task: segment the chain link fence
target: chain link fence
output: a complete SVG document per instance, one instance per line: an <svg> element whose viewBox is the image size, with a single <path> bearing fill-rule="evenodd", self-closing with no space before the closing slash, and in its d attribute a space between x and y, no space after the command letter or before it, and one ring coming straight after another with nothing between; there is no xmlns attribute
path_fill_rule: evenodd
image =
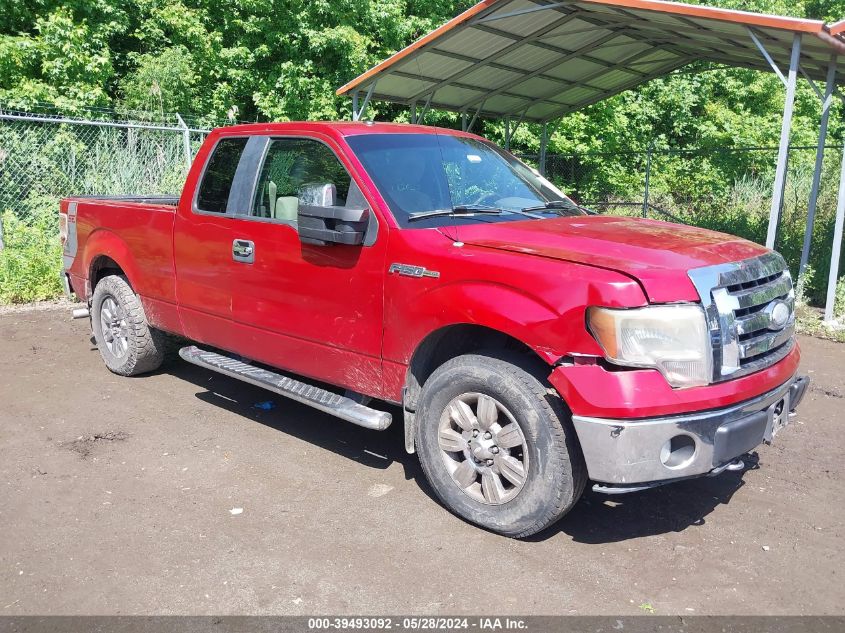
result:
<svg viewBox="0 0 845 633"><path fill-rule="evenodd" d="M661 215L660 202L667 206L666 213L675 210L682 214L688 208L701 204L709 206L714 199L723 200L738 188L753 185L771 200L771 189L778 146L764 147L716 147L697 149L646 150L592 153L551 154L546 157L546 176L564 189L570 196L586 205L611 208L630 206L641 213ZM784 205L788 205L789 194L798 195L809 189L816 152L816 146L790 146ZM828 145L826 150L823 174L837 178L842 146ZM538 156L520 155L525 160L536 165Z"/></svg>
<svg viewBox="0 0 845 633"><path fill-rule="evenodd" d="M774 146L755 147L720 147L564 154L547 155L545 175L578 202L601 213L647 217L708 228L739 236L763 244L766 238L778 148ZM804 236L816 151L816 146L791 146L777 238L775 247L784 255L794 273L798 270ZM826 147L821 175L817 212L811 244L810 263L816 275L816 288L811 288L811 300L822 300L823 282L829 272L842 146L832 145ZM537 155L524 155L524 159L536 165Z"/></svg>
<svg viewBox="0 0 845 633"><path fill-rule="evenodd" d="M9 243L12 222L22 230L30 226L52 236L57 229L57 206L60 198L69 195L180 194L188 165L209 130L198 126L190 127L176 114L167 122L99 120L111 113L88 113L92 118L73 118L0 109L0 247L2 251L4 222ZM763 243L766 235L777 147L728 147L559 154L547 156L546 175L580 203L604 213L645 216L715 229ZM792 146L777 245L796 273L802 245L816 147ZM829 147L826 153L810 261L820 279L826 278L829 267L841 147ZM522 156L536 165L537 156Z"/></svg>
<svg viewBox="0 0 845 633"><path fill-rule="evenodd" d="M0 249L3 242L2 220L10 214L20 221L32 221L47 208L55 211L59 198L70 195L116 195L138 193L179 195L187 168L209 130L190 128L178 117L175 125L76 119L20 112L0 111Z"/></svg>

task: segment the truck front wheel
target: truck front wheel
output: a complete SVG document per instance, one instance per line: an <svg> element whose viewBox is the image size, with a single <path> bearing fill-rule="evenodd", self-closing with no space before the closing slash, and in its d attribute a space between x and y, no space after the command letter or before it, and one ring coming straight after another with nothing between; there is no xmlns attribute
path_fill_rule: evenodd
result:
<svg viewBox="0 0 845 633"><path fill-rule="evenodd" d="M166 334L151 327L148 323L140 300L124 277L116 275L105 276L97 285L93 293L91 311L93 333L102 357L107 367L114 373L125 376L133 376L158 369L164 361L166 348L168 342Z"/></svg>
<svg viewBox="0 0 845 633"><path fill-rule="evenodd" d="M567 412L559 397L546 383L541 369L529 357L493 352L482 352L456 357L438 368L424 384L418 405L416 443L423 471L438 497L452 512L473 523L509 537L525 537L540 531L563 517L578 500L586 483L586 470Z"/></svg>

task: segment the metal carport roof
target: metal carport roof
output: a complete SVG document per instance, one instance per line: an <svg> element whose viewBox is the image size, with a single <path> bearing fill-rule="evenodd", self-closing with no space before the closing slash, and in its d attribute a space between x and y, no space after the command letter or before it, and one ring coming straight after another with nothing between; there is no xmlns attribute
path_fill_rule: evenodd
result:
<svg viewBox="0 0 845 633"><path fill-rule="evenodd" d="M773 65L788 69L795 36L800 36L800 70L811 79L825 81L832 54L845 54L845 43L830 29L845 30L819 21L652 0L583 0L556 2L548 0L484 0L340 88L338 95L368 94L373 99L470 113L474 116L495 117L515 116L527 121L547 122L699 60L769 71Z"/></svg>

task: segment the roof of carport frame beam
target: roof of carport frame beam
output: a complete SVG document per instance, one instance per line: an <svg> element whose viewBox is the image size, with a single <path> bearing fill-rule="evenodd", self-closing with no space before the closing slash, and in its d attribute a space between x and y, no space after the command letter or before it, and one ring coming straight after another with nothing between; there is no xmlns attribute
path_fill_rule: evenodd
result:
<svg viewBox="0 0 845 633"><path fill-rule="evenodd" d="M755 36L779 68L788 69L793 37L800 34L802 41L800 63L802 71L813 80L824 81L832 56L845 53L845 20L829 26L819 21L652 0L484 0L337 90L338 95L351 95L368 90L372 99L411 105L416 104L488 117L511 116L544 123L700 60L770 72L771 67L754 41Z"/></svg>
<svg viewBox="0 0 845 633"><path fill-rule="evenodd" d="M845 31L845 20L841 20L828 26L828 31L829 29L830 34L835 36L843 34Z"/></svg>

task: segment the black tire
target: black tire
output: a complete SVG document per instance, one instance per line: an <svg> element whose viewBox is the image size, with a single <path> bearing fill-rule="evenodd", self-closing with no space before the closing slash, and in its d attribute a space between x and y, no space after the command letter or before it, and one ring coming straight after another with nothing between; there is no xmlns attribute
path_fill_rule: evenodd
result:
<svg viewBox="0 0 845 633"><path fill-rule="evenodd" d="M133 376L153 371L161 366L172 344L168 335L151 327L148 323L140 300L134 292L124 276L110 275L99 281L93 293L91 311L93 333L102 357L109 370L116 374L124 376ZM112 301L117 307L120 326L115 326L121 333L121 338L125 338L125 349L121 350L114 342L112 331L106 332L103 326L103 304ZM107 340L107 336L112 336L112 341Z"/></svg>
<svg viewBox="0 0 845 633"><path fill-rule="evenodd" d="M537 533L562 518L580 498L587 480L586 467L565 405L546 381L542 366L526 355L491 351L464 355L451 359L436 370L425 383L420 396L416 419L416 445L423 471L437 496L449 510L468 521L505 536L521 538ZM456 482L447 466L449 457L441 450L439 439L441 420L450 419L446 409L456 398L475 393L491 397L505 408L520 427L527 452L527 469L521 489L515 489L513 498L495 505L479 500ZM483 490L480 479L471 487ZM461 459L461 453L453 453L454 458Z"/></svg>

